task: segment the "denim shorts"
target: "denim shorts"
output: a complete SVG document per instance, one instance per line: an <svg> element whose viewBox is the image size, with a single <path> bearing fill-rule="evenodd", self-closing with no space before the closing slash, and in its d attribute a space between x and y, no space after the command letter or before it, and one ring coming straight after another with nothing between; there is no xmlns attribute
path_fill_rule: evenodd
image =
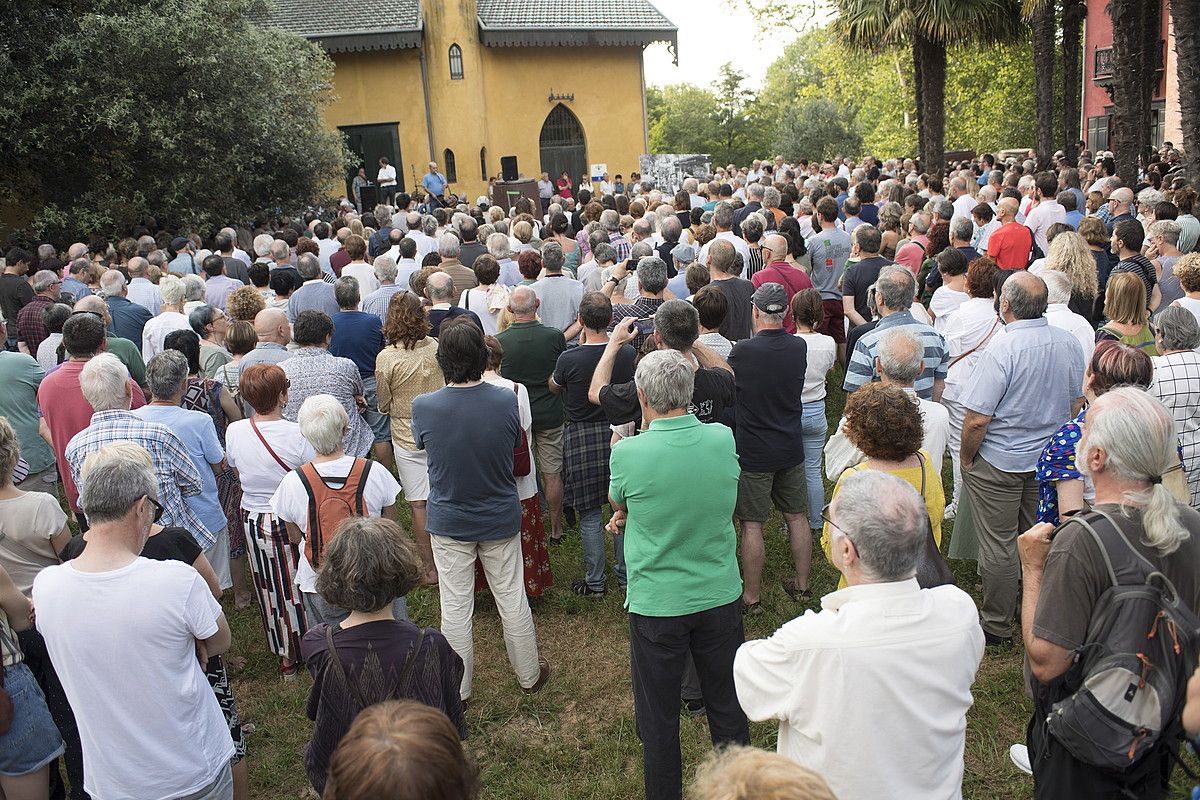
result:
<svg viewBox="0 0 1200 800"><path fill-rule="evenodd" d="M48 711L44 697L32 673L23 662L4 669L4 688L13 702L14 716L10 730L0 737L0 775L15 777L35 772L58 758L65 751L62 739Z"/></svg>

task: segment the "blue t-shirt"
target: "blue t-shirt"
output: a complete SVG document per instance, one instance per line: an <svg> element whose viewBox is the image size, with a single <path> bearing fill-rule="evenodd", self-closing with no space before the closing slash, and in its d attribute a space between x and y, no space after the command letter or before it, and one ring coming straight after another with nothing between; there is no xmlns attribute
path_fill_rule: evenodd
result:
<svg viewBox="0 0 1200 800"><path fill-rule="evenodd" d="M177 406L146 405L132 412L145 421L164 425L177 435L186 448L200 477L203 489L200 494L182 498L210 532L215 534L227 526L228 522L219 500L215 474L210 465L221 462L225 457L211 416L203 412L187 410Z"/></svg>
<svg viewBox="0 0 1200 800"><path fill-rule="evenodd" d="M377 357L384 345L381 319L374 314L357 311L340 311L332 317L334 328L329 349L333 355L352 360L359 370L362 377L374 376Z"/></svg>
<svg viewBox="0 0 1200 800"><path fill-rule="evenodd" d="M447 387L416 397L412 405L412 430L417 447L426 451L428 459L429 486L426 527L431 534L463 541L480 541L506 539L516 535L521 527L522 510L513 469L513 449L520 444L520 426L516 394L488 383L469 387Z"/></svg>
<svg viewBox="0 0 1200 800"><path fill-rule="evenodd" d="M443 176L439 173L434 173L430 172L425 175L422 180L423 187L430 193L440 197L443 193L447 184Z"/></svg>

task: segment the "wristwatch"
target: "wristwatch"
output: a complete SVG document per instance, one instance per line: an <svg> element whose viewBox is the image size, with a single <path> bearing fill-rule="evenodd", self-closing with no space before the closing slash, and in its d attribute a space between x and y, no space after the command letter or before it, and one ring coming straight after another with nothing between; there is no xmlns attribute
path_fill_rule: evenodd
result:
<svg viewBox="0 0 1200 800"><path fill-rule="evenodd" d="M614 276L609 276L611 277L607 280L614 284L619 284L621 279L618 278Z"/></svg>

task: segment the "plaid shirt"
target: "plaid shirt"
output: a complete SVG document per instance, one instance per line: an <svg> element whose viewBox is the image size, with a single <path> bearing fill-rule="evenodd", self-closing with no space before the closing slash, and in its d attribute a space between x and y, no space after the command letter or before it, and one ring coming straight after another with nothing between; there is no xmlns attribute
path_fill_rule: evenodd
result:
<svg viewBox="0 0 1200 800"><path fill-rule="evenodd" d="M630 343L640 354L645 342L653 333L654 328L653 319L654 314L665 301L661 299L652 299L644 297L638 297L632 304L613 304L612 309L612 321L609 327L609 333L624 319L631 317L638 319L650 318L651 322L646 333L639 332Z"/></svg>
<svg viewBox="0 0 1200 800"><path fill-rule="evenodd" d="M54 305L54 300L40 295L35 295L19 312L16 319L16 331L18 341L26 343L31 355L36 355L39 344L49 336L49 331L44 319L44 314L47 309Z"/></svg>
<svg viewBox="0 0 1200 800"><path fill-rule="evenodd" d="M70 439L65 452L72 480L82 493L83 486L79 473L86 457L109 443L120 441L131 441L144 447L149 453L154 464L158 487L158 500L164 509L160 524L166 527L181 527L188 531L202 548L207 550L215 544L217 531L209 531L183 498L200 494L202 487L200 476L186 448L176 435L165 425L146 422L128 410L108 410L94 413L90 425Z"/></svg>
<svg viewBox="0 0 1200 800"><path fill-rule="evenodd" d="M615 263L619 263L629 258L632 246L626 237L619 233L610 233L610 241L615 253Z"/></svg>

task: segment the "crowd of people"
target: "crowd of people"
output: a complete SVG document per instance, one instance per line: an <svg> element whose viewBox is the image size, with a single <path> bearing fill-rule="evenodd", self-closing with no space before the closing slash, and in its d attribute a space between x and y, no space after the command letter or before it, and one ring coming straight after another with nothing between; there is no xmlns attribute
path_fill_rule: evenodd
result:
<svg viewBox="0 0 1200 800"><path fill-rule="evenodd" d="M462 746L474 688L476 595L492 594L515 684L531 695L552 684L532 611L551 590L597 599L618 591L628 613L633 702L649 800L677 800L685 791L679 715L705 716L716 750L687 789L696 800L961 797L968 708L984 651L1023 644L1034 715L1010 759L1034 778L1036 797L1164 797L1182 736L1200 728L1200 465L1200 220L1169 148L1134 187L1123 185L1108 154L1002 160L990 154L932 175L908 159L728 165L669 189L631 178L597 186L544 176L540 206L522 197L509 209L453 197L433 164L420 197L397 191L394 168L380 164L387 202L367 211L354 202L200 234L145 226L117 239L8 249L0 282L0 653L0 798L248 799L247 736L228 675L239 668L220 600L256 610L283 682L311 674L304 770L323 798L476 798L479 773ZM786 623L767 639L747 641L743 622L784 596ZM439 628L410 622L405 596L422 586L438 594ZM779 722L777 754L750 748L749 720ZM836 591L813 597L813 558L826 558L842 578ZM787 536L785 575L768 569L773 511ZM551 567L550 552L577 531L583 560ZM830 426L828 404L845 394L844 415ZM978 572L978 602L956 582ZM944 555L978 564L953 572Z"/></svg>

